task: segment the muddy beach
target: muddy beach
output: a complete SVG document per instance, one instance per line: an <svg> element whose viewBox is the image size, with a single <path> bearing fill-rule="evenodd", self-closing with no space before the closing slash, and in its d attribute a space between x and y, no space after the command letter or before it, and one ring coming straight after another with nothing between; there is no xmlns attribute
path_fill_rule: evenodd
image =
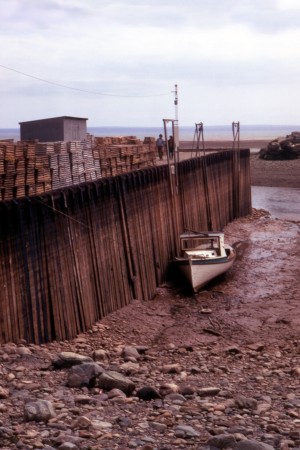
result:
<svg viewBox="0 0 300 450"><path fill-rule="evenodd" d="M4 449L116 449L171 450L175 449L234 448L238 450L262 450L300 448L300 281L299 264L300 244L299 221L280 220L272 218L267 211L253 209L252 214L231 223L225 228L226 240L231 243L239 241L237 262L229 272L193 296L184 290L180 280L170 280L158 288L156 297L146 302L135 300L128 306L106 317L86 332L69 341L56 342L39 346L26 343L8 343L0 346L0 448ZM105 370L121 373L134 384L134 392L126 396L120 388L108 392L95 382L84 382L85 378L77 373L82 385L70 382L71 367L67 364L58 369L52 363L61 352L71 352L90 359ZM271 163L257 159L257 155L251 155L251 184L258 186L299 187L299 161ZM159 394L158 398L143 400L137 396L138 390L149 386ZM30 407L38 413L30 416Z"/></svg>

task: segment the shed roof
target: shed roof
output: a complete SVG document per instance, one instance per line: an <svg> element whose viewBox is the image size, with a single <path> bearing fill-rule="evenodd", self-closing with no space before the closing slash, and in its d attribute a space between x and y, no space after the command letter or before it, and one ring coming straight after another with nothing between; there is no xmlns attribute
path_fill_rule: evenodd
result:
<svg viewBox="0 0 300 450"><path fill-rule="evenodd" d="M38 122L43 121L57 119L69 119L84 120L88 120L88 118L83 118L71 116L57 116L59 117L54 117L42 119L39 119L27 121L19 122L19 124L34 122Z"/></svg>

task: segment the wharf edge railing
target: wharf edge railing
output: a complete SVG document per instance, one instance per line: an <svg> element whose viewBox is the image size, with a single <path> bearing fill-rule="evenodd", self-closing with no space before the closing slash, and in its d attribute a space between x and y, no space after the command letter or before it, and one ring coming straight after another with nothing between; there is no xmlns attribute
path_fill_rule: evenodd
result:
<svg viewBox="0 0 300 450"><path fill-rule="evenodd" d="M165 279L169 262L178 252L178 234L185 229L206 230L221 230L228 222L251 213L251 196L249 158L249 150L240 150L238 154L228 151L188 160L178 163L176 177L172 176L167 165L141 170L70 187L38 196L0 203L0 342L25 340L29 342L38 343L69 339L86 330L104 316L130 303L132 299L148 300L154 297L157 288Z"/></svg>

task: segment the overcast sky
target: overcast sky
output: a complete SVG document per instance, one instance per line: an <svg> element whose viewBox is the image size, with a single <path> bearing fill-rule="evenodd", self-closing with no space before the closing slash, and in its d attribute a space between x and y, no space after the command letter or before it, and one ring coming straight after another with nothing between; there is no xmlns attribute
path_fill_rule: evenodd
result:
<svg viewBox="0 0 300 450"><path fill-rule="evenodd" d="M174 85L178 84L178 124L194 126L197 121L211 126L239 121L243 124L300 124L300 88L300 0L0 0L1 30L0 85L1 95L0 128L17 128L20 121L67 115L88 118L88 126L161 126L163 118L175 118Z"/></svg>

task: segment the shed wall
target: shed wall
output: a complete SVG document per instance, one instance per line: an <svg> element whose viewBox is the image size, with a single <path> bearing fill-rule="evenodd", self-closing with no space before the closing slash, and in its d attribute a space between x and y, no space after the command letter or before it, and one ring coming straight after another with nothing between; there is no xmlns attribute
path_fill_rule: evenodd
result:
<svg viewBox="0 0 300 450"><path fill-rule="evenodd" d="M73 119L65 118L63 125L64 141L81 141L86 139L87 128L86 125L86 121L81 119Z"/></svg>
<svg viewBox="0 0 300 450"><path fill-rule="evenodd" d="M54 118L44 119L20 123L20 136L23 141L36 139L42 142L69 141L74 140L84 140L86 137L86 119L74 118L58 117Z"/></svg>

